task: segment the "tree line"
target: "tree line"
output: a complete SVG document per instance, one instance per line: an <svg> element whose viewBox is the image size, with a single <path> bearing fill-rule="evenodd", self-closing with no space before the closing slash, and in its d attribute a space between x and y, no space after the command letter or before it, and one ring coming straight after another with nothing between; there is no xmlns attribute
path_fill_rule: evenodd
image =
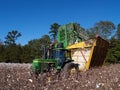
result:
<svg viewBox="0 0 120 90"><path fill-rule="evenodd" d="M38 58L42 58L43 56L43 48L44 46L48 46L57 39L57 35L58 29L61 25L60 25L57 23L53 23L50 27L49 35L44 35L41 37L37 39L30 40L27 44L23 46L19 43L19 44L16 43L17 39L23 35L17 30L13 30L9 32L8 33L5 37L5 41L2 41L0 38L0 62L6 62L23 63L31 63L33 59ZM109 21L100 21L96 23L91 28L87 29L83 28L79 23L73 23L75 28L79 34L81 30L86 32L88 37L91 38L95 37L95 35L99 35L100 36L108 41L109 41L110 45L108 51L108 53L106 57L106 62L109 63L120 63L120 24L119 24L116 26L113 22Z"/></svg>

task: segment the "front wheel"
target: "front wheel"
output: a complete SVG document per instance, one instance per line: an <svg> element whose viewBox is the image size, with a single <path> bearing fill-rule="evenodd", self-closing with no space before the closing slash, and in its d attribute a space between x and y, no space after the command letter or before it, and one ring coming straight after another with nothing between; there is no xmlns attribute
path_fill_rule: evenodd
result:
<svg viewBox="0 0 120 90"><path fill-rule="evenodd" d="M74 73L78 72L78 64L72 63L71 62L66 64L65 65L63 69L64 73L66 73L67 77L68 76Z"/></svg>

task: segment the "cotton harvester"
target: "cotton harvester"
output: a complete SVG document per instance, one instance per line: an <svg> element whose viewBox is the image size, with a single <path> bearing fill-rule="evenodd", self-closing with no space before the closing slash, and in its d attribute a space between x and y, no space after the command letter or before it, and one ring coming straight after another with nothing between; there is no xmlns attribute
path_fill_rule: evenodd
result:
<svg viewBox="0 0 120 90"><path fill-rule="evenodd" d="M105 40L98 36L96 38L90 39L87 36L85 32L85 31L77 29L76 31L76 28L73 23L71 23L59 27L57 35L58 35L57 41L58 42L53 45L52 45L48 48L49 47L44 47L44 58L40 59L41 58L35 59L33 60L32 67L32 71L37 74L41 72L48 71L52 69L50 68L57 70L57 71L64 70L69 72L70 70L74 68L76 70L77 70L81 71L86 70L92 67L101 66L104 64L105 58L107 53L107 49L109 45L109 43Z"/></svg>

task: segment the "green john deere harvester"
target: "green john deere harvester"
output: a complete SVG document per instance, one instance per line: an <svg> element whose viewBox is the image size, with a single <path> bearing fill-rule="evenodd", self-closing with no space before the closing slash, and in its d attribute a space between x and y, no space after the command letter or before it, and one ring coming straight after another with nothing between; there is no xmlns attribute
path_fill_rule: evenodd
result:
<svg viewBox="0 0 120 90"><path fill-rule="evenodd" d="M62 70L69 71L73 68L81 71L89 69L91 67L98 66L102 66L104 62L109 44L108 42L100 37L99 36L93 39L89 39L87 36L86 32L80 28L76 28L74 24L72 23L71 23L59 27L58 32L58 38L57 43L55 43L48 48L49 47L44 47L44 54L42 59L38 58L33 60L32 67L32 71L37 74L41 73L39 72L50 71L52 69L54 69L58 71Z"/></svg>

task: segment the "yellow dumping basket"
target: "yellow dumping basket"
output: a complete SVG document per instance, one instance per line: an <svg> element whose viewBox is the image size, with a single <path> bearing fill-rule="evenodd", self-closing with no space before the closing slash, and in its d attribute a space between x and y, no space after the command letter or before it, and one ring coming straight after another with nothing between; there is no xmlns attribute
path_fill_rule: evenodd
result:
<svg viewBox="0 0 120 90"><path fill-rule="evenodd" d="M92 67L101 66L104 64L105 59L107 52L107 50L109 46L109 42L108 42L100 37L98 36L97 38L82 42L78 43L76 43L67 47L67 49L71 50L71 53L72 59L75 61L73 62L79 64L79 67L80 71L86 70Z"/></svg>

